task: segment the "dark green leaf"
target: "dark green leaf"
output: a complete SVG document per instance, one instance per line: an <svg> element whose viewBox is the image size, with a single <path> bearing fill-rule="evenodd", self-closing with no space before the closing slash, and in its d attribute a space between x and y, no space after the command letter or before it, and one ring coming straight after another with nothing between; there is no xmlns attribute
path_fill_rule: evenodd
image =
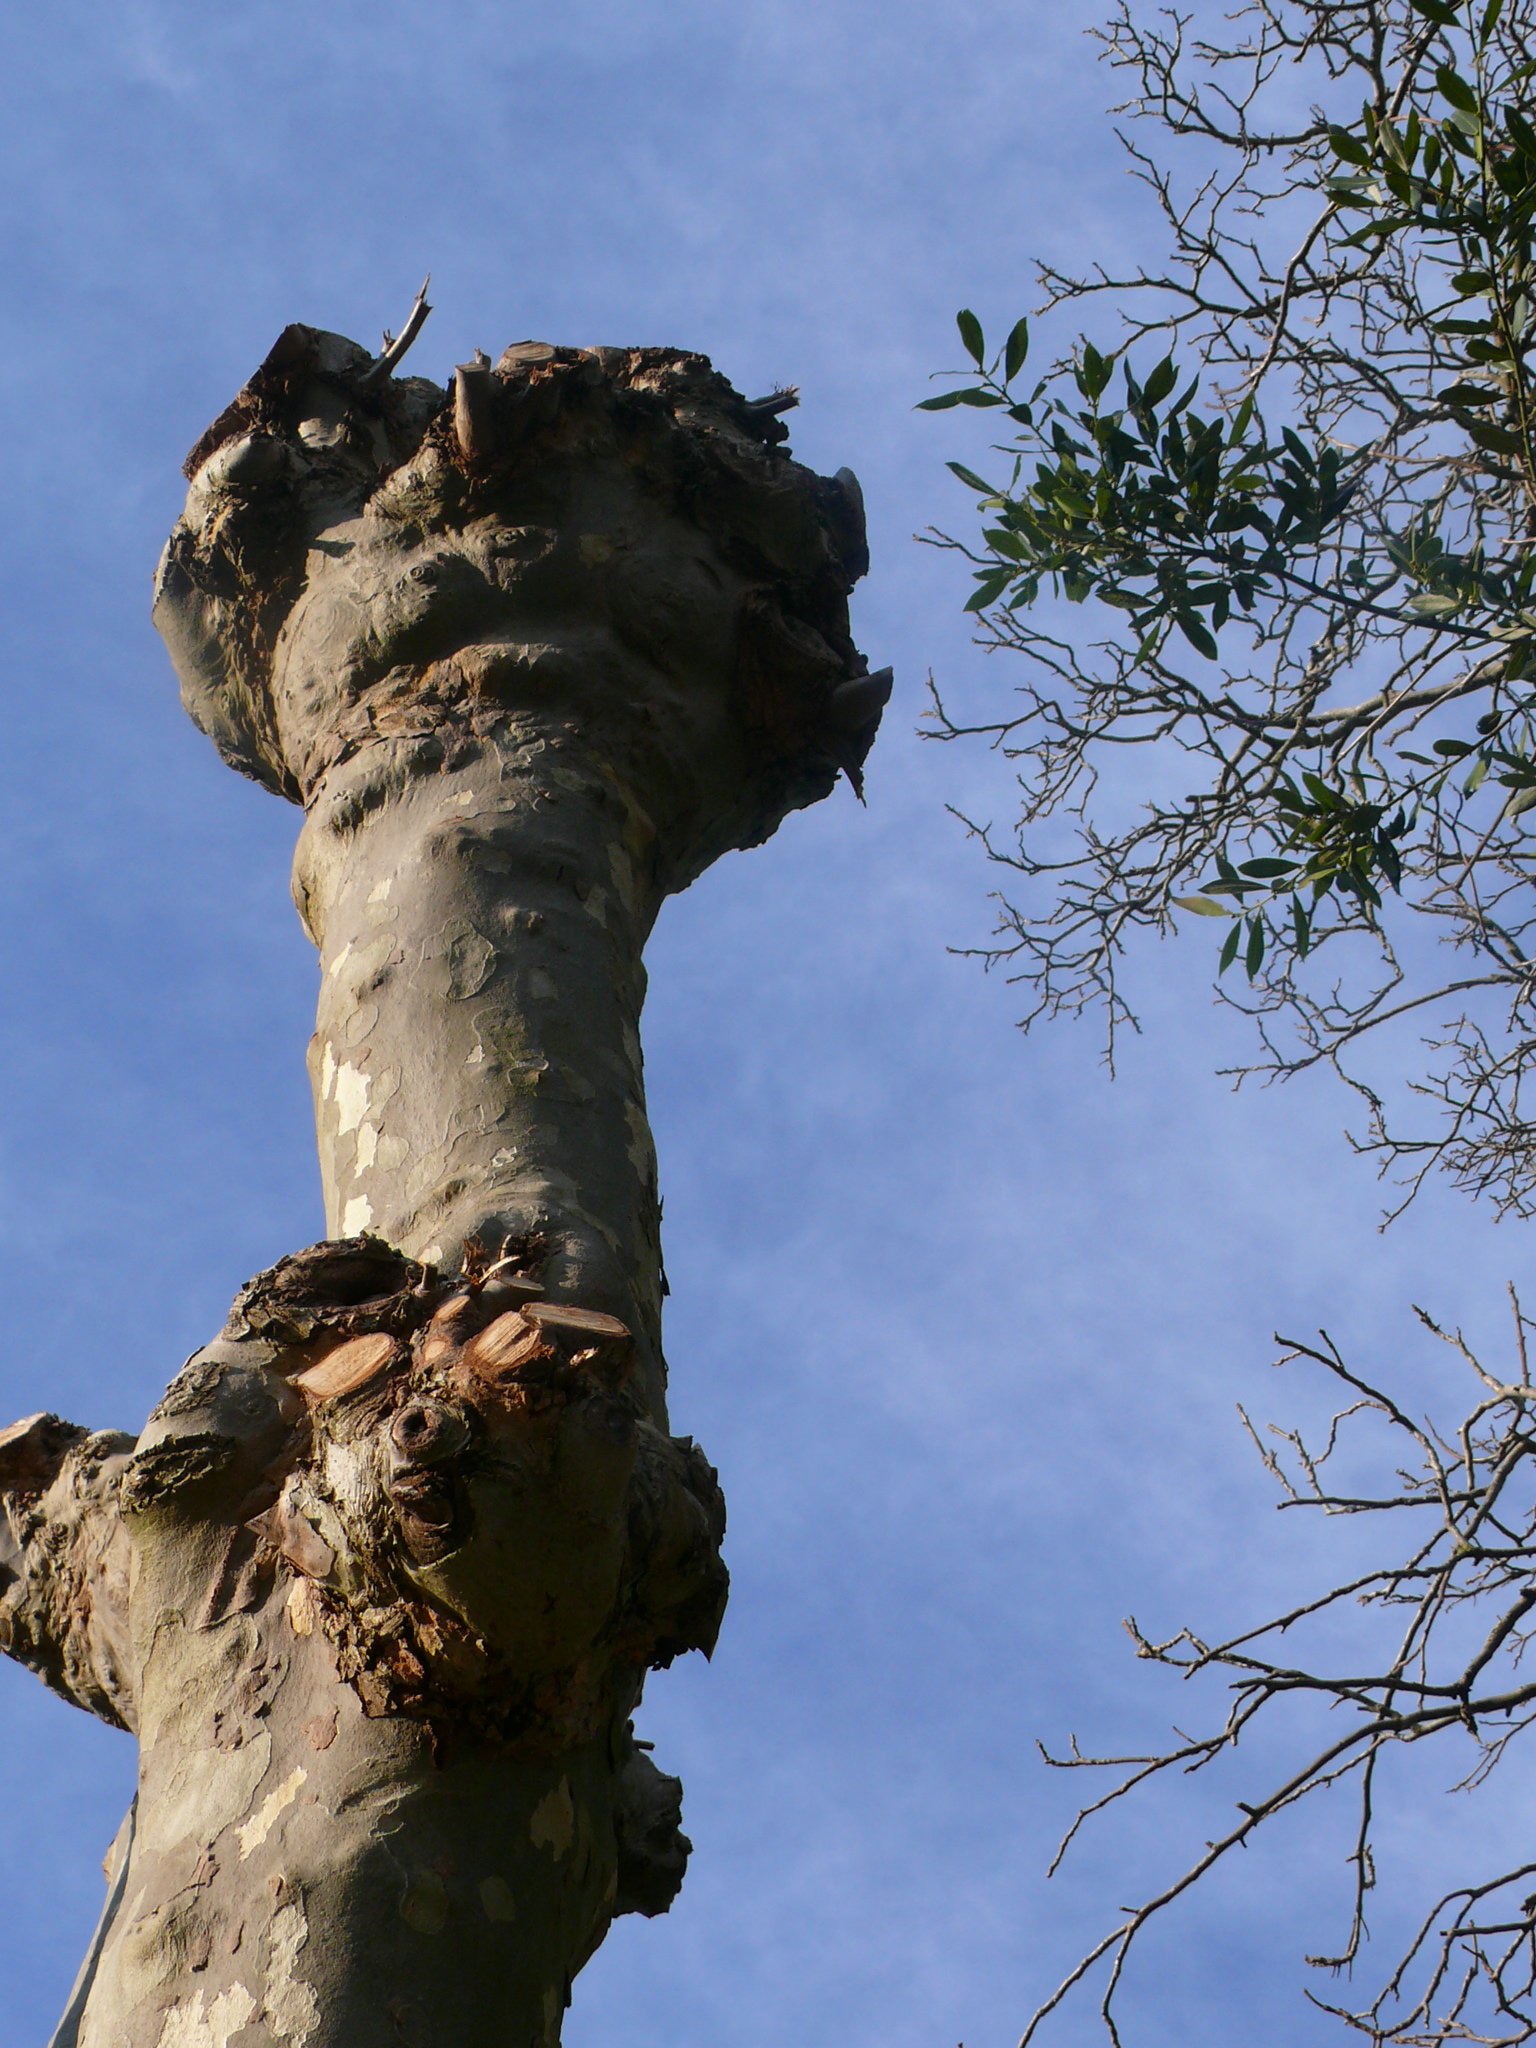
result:
<svg viewBox="0 0 1536 2048"><path fill-rule="evenodd" d="M919 401L915 409L938 411L952 408L965 402L967 395L964 391L955 390Z"/></svg>
<svg viewBox="0 0 1536 2048"><path fill-rule="evenodd" d="M1011 381L1021 370L1027 357L1029 336L1027 318L1021 318L1016 322L1007 339L1004 354L1004 371L1005 381Z"/></svg>
<svg viewBox="0 0 1536 2048"><path fill-rule="evenodd" d="M1329 137L1335 154L1342 160L1360 166L1364 166L1370 163L1370 153L1365 143L1351 131L1337 126L1330 126Z"/></svg>
<svg viewBox="0 0 1536 2048"><path fill-rule="evenodd" d="M1244 958L1245 969L1251 982L1256 976L1263 962L1266 936L1264 923L1259 917L1249 919L1249 934Z"/></svg>
<svg viewBox="0 0 1536 2048"><path fill-rule="evenodd" d="M1179 611L1175 613L1175 620L1186 640L1208 659L1216 659L1218 655L1218 645L1213 635L1197 616L1189 612Z"/></svg>
<svg viewBox="0 0 1536 2048"><path fill-rule="evenodd" d="M1440 65L1435 72L1436 81L1445 99L1454 107L1466 113L1476 113L1479 108L1479 100L1474 88L1449 65Z"/></svg>
<svg viewBox="0 0 1536 2048"><path fill-rule="evenodd" d="M957 478L970 488L989 498L994 498L1002 495L974 472L958 462L950 461L947 466Z"/></svg>
<svg viewBox="0 0 1536 2048"><path fill-rule="evenodd" d="M1301 469L1309 475L1314 472L1316 465L1314 454L1288 425L1282 428L1282 439L1286 448Z"/></svg>
<svg viewBox="0 0 1536 2048"><path fill-rule="evenodd" d="M1086 397L1095 401L1103 392L1109 383L1115 359L1113 355L1106 358L1090 343L1084 342L1077 380Z"/></svg>
<svg viewBox="0 0 1536 2048"><path fill-rule="evenodd" d="M1467 424L1466 432L1475 445L1494 453L1519 456L1526 452L1523 438L1517 431L1484 421L1475 421Z"/></svg>
<svg viewBox="0 0 1536 2048"><path fill-rule="evenodd" d="M963 608L970 612L979 612L995 602L1012 580L1013 572L1010 567L986 571L978 577L976 586Z"/></svg>
<svg viewBox="0 0 1536 2048"><path fill-rule="evenodd" d="M1242 929L1241 921L1234 921L1224 943L1219 960L1218 974L1224 973L1235 958L1241 937Z"/></svg>

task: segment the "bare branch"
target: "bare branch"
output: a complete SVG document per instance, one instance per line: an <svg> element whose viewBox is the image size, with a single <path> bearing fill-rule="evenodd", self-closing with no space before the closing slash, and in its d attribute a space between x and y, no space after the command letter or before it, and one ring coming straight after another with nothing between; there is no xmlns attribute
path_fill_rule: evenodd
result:
<svg viewBox="0 0 1536 2048"><path fill-rule="evenodd" d="M398 337L394 337L386 330L383 339L384 345L380 356L364 373L359 382L366 387L383 383L393 374L414 342L432 309L426 297L431 280L429 272L424 279Z"/></svg>
<svg viewBox="0 0 1536 2048"><path fill-rule="evenodd" d="M1274 1432L1289 1454L1266 1447L1242 1418L1287 1505L1396 1518L1406 1506L1428 1511L1432 1527L1404 1558L1334 1586L1215 1644L1184 1630L1159 1643L1128 1622L1138 1655L1190 1680L1226 1676L1230 1703L1206 1734L1181 1734L1167 1748L1136 1757L1041 1753L1057 1768L1111 1771L1114 1784L1079 1811L1050 1866L1053 1873L1086 1824L1166 1773L1188 1775L1237 1750L1259 1720L1268 1728L1294 1701L1312 1699L1349 1710L1344 1728L1323 1746L1304 1750L1276 1782L1236 1801L1241 1819L1201 1847L1173 1879L1125 1913L1036 2009L1024 2041L1099 1964L1109 1963L1103 2012L1110 2039L1119 2040L1114 2007L1128 1957L1143 1929L1277 1814L1329 1787L1354 1781L1355 1813L1349 1922L1342 1947L1307 1962L1333 1973L1356 1966L1367 1939L1366 1898L1377 1885L1376 1771L1384 1750L1455 1730L1473 1742L1478 1760L1457 1782L1468 1793L1483 1787L1515 1737L1536 1721L1536 1681L1518 1675L1536 1604L1536 1410L1523 1364L1528 1322L1515 1305L1519 1378L1506 1378L1486 1368L1464 1339L1419 1316L1473 1378L1478 1396L1453 1431L1414 1420L1378 1379L1350 1367L1330 1339L1290 1344L1281 1360L1318 1367L1352 1395L1315 1453L1294 1430ZM1514 1948L1495 1956L1487 1944L1502 1935L1536 1942L1536 1896L1521 1901L1519 1916L1489 1916L1489 1904L1532 1875L1522 1869L1442 1894L1371 2005L1357 2009L1315 2000L1379 2044L1434 2048L1453 2040L1489 2041L1505 2048L1536 2035L1530 1982L1513 1985ZM1346 1601L1372 1614L1401 1610L1404 1622L1378 1664L1340 1672L1308 1657L1308 1627ZM1376 1427L1410 1443L1414 1461L1375 1493L1335 1494L1319 1478L1346 1431ZM1485 2005L1515 2029L1479 2031L1473 2020ZM1301 1653L1280 1662L1265 1646L1280 1639L1300 1641ZM1488 1615L1481 1637L1467 1651L1468 1621L1481 1610ZM1442 1438L1461 1445L1454 1478L1439 1447ZM1508 1540L1488 1546L1478 1533L1498 1520ZM1416 1993L1404 1990L1416 1967L1428 1973Z"/></svg>

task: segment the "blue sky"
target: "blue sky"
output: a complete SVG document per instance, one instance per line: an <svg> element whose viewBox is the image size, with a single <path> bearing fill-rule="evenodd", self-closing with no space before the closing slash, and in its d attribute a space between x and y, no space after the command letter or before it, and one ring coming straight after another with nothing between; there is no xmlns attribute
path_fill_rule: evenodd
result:
<svg viewBox="0 0 1536 2048"><path fill-rule="evenodd" d="M1147 225L1116 154L1082 4L827 0L279 5L60 0L0 23L0 443L8 457L0 586L4 1117L0 1121L0 1408L133 1427L249 1274L321 1230L303 1062L316 973L286 896L295 813L227 772L184 718L148 616L149 574L181 499L180 457L292 318L373 340L432 270L435 311L412 360L427 375L510 340L675 343L704 351L744 390L800 383L795 453L863 479L875 566L854 601L857 637L898 680L861 811L845 791L670 905L652 949L646 1048L666 1201L674 1417L719 1463L732 1509L733 1602L717 1659L654 1681L643 1728L686 1784L694 1870L666 1922L621 1924L578 1986L570 2044L995 2048L1119 1906L1225 1821L1237 1779L1126 1815L1048 1886L1043 1869L1078 1788L1038 1765L1035 1738L1141 1747L1194 1706L1130 1657L1118 1618L1217 1628L1318 1580L1330 1534L1277 1518L1232 1413L1317 1414L1317 1391L1269 1374L1270 1331L1327 1324L1360 1361L1425 1378L1411 1299L1496 1340L1524 1242L1435 1192L1382 1240L1375 1183L1339 1139L1345 1106L1322 1086L1233 1097L1213 1073L1243 1042L1208 1000L1206 935L1140 962L1145 1032L1109 1083L1092 1024L1019 1038L1008 988L946 951L986 935L988 877L944 806L1007 816L1001 764L915 738L927 671L976 704L999 701L1009 674L969 646L960 565L912 536L969 512L943 458L978 452L965 423L910 410L956 353L953 310L970 302L998 332L1032 302L1030 260L1123 255ZM100 1903L98 1864L131 1786L130 1748L6 1666L0 1684L0 2048L46 2039ZM1334 1940L1343 1899L1343 1817L1289 1831L1150 1943L1130 1987L1140 2043L1301 2044L1330 2037L1300 2004L1300 1953ZM1457 1855L1465 1807L1428 1791L1392 1835L1408 1870ZM1086 2005L1050 2038L1094 2038Z"/></svg>

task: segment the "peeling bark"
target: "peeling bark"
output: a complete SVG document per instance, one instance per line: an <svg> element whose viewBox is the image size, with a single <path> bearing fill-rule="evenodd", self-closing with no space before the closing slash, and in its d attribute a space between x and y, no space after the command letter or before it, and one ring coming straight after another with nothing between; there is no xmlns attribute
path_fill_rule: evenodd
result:
<svg viewBox="0 0 1536 2048"><path fill-rule="evenodd" d="M785 395L750 405L695 355L523 345L461 367L446 393L337 337L294 326L190 456L188 506L162 561L155 606L192 714L232 764L304 806L293 890L323 967L311 1066L330 1237L243 1288L221 1337L182 1369L137 1441L36 1416L0 1434L0 1644L70 1699L139 1736L138 1819L120 1842L108 1913L58 2039L69 2048L556 2044L571 1981L618 1911L665 1911L684 1872L679 1786L633 1740L644 1672L714 1642L725 1600L724 1507L712 1467L666 1425L659 1203L640 1063L641 951L664 897L848 775L856 786L888 692L848 639L846 592L866 563L857 483L817 478L783 453Z"/></svg>

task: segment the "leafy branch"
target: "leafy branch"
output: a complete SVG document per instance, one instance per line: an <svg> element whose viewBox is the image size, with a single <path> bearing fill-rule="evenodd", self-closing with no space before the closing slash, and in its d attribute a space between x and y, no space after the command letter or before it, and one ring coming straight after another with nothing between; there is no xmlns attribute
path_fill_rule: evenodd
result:
<svg viewBox="0 0 1536 2048"><path fill-rule="evenodd" d="M1226 920L1217 969L1243 968L1248 988L1225 993L1258 1021L1263 1073L1332 1064L1368 1104L1365 1146L1415 1187L1431 1164L1520 1214L1536 1208L1536 1134L1518 1100L1533 1036L1530 808L1536 805L1536 379L1532 370L1536 127L1528 110L1536 33L1534 0L1252 0L1225 43L1192 39L1189 17L1165 12L1142 24L1125 0L1101 38L1107 59L1135 81L1125 112L1195 152L1194 174L1179 178L1131 138L1130 159L1163 220L1168 262L1127 276L1042 274L1048 315L1108 296L1121 322L1112 346L1083 335L1037 375L1027 318L993 351L974 312L957 321L970 369L922 409L978 411L1006 429L988 460L948 465L978 502L978 537L931 536L966 557L983 645L1025 657L1016 700L996 715L962 716L935 692L933 736L984 739L1016 767L1021 807L1013 830L963 819L1007 875L993 942L971 949L1026 991L1024 1020L1102 1005L1111 1038L1135 1017L1121 985L1126 951L1139 931L1166 932L1185 914ZM1439 1128L1407 1127L1354 1058L1377 1023L1421 1002L1435 1015L1411 1089L1439 1110ZM1183 792L1127 807L1130 748L1180 761ZM1301 66L1319 96L1303 126L1267 119ZM1437 980L1418 928L1476 961Z"/></svg>

